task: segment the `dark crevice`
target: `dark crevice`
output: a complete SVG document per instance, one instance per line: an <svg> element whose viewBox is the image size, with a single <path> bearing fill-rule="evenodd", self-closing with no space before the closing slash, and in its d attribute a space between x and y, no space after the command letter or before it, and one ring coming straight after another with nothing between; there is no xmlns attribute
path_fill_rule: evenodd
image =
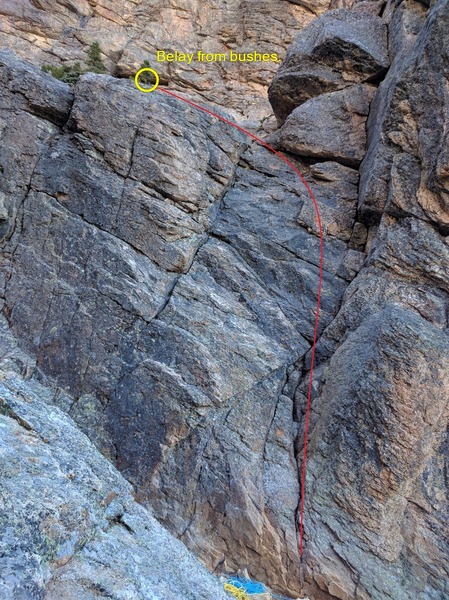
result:
<svg viewBox="0 0 449 600"><path fill-rule="evenodd" d="M111 524L119 525L126 529L130 533L134 534L134 530L124 521L124 514L122 513L114 516L110 521Z"/></svg>
<svg viewBox="0 0 449 600"><path fill-rule="evenodd" d="M19 415L0 397L0 415L6 416L13 419L23 428L28 431L34 431L32 425L25 420Z"/></svg>

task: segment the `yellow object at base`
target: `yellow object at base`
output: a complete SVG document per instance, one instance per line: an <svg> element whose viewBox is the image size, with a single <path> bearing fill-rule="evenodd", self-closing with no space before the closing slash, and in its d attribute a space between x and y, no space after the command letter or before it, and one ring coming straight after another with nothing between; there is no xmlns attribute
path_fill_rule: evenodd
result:
<svg viewBox="0 0 449 600"><path fill-rule="evenodd" d="M225 591L229 592L238 600L250 600L249 597L244 590L233 585L225 582L224 587Z"/></svg>

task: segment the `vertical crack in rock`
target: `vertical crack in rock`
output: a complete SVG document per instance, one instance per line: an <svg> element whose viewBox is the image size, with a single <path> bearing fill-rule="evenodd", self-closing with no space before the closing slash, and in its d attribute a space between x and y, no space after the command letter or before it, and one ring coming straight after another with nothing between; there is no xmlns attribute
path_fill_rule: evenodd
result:
<svg viewBox="0 0 449 600"><path fill-rule="evenodd" d="M5 368L27 373L27 383L9 372L2 418L16 453L6 467L6 481L15 480L18 455L28 476L52 465L54 495L36 493L44 516L38 533L23 512L7 511L28 527L24 540L38 558L13 567L23 575L20 592L57 598L99 591L112 597L126 590L152 598L152 578L160 576L161 598L172 597L162 565L186 560L199 586L198 598L221 597L215 584L131 498L129 485L92 448L54 403L64 409L135 487L135 497L215 572L249 568L251 575L290 597L302 593L297 531L304 420L319 271L319 240L314 209L296 176L274 156L229 128L165 95L139 95L128 80L86 73L72 90L7 52L0 52L1 230L4 263L1 338ZM443 600L449 593L445 522L447 515L447 376L449 295L446 54L449 26L448 2L440 0L426 7L413 0L380 8L368 2L326 12L328 0L306 0L305 7L320 15L298 33L268 91L279 128L266 121L270 144L289 153L313 189L323 220L325 265L311 419L305 509L304 587L312 600L410 600ZM126 1L117 11L76 1L70 13L57 1L52 14L45 0L23 12L35 25L37 63L49 53L41 44L41 20L51 33L61 18L79 38L84 27L106 27L111 41L103 52L109 68L124 78L145 59L135 37L124 43L123 29L139 18L150 24L161 16L157 5L148 10ZM296 3L262 2L253 15L233 0L217 20L218 3L208 0L209 11L191 33L195 39L220 22L219 38L230 48L246 39L270 43L285 26L285 40L312 18ZM268 114L263 92L276 66L239 65L235 90L217 87L215 66L206 86L203 71L174 64L161 74L174 89L180 87L236 110L248 92L246 111L255 120ZM173 27L200 9L197 2L171 11ZM29 46L14 19L18 6L6 6L22 55ZM151 536L161 539L172 551L172 559L152 555ZM63 481L70 499L65 517L53 502ZM66 57L84 56L85 48L66 33ZM188 598L183 571L176 576L174 598ZM144 548L144 565L129 567L136 547ZM55 515L63 543L53 530L45 511ZM81 448L80 470L73 469L73 448ZM121 565L98 571L119 555ZM221 82L229 76L226 65L220 65ZM50 575L45 585L42 564Z"/></svg>
<svg viewBox="0 0 449 600"><path fill-rule="evenodd" d="M310 595L317 598L408 598L412 596L441 599L446 595L447 569L441 526L448 503L429 509L446 485L440 478L431 493L426 483L435 461L447 460L440 444L446 427L447 382L444 373L448 326L445 234L445 213L445 194L444 186L428 186L436 171L425 166L433 156L426 137L417 133L427 130L419 105L428 94L439 96L442 67L437 46L444 46L446 3L436 3L427 20L417 3L403 4L390 18L393 65L378 89L368 121L368 153L361 164L360 206L356 217L368 227L368 258L343 296L338 313L319 337L317 383L311 423L311 437L306 504L307 583ZM428 527L426 514L432 513L432 552L437 569L428 570L428 563L412 539L410 528L416 533ZM424 405L441 392L441 422L427 421L425 426L418 416ZM392 472L389 458L407 444L408 434L415 441ZM291 128L291 139L302 140L300 125L288 117L282 128ZM377 214L368 206L367 183L377 190ZM397 327L402 328L378 343L375 334ZM414 180L410 155L423 157ZM395 580L395 569L407 569L407 584ZM299 402L306 402L306 378L299 389ZM441 119L441 102L435 98L435 119ZM312 150L320 158L330 151L323 139L323 150ZM432 384L425 373L434 364L435 378ZM413 506L418 495L420 507L427 507L421 515ZM434 144L433 154L441 153L441 142ZM363 345L369 355L363 369ZM365 438L369 430L374 439L369 444ZM418 375L422 392L412 379ZM383 421L395 430L382 430ZM281 133L278 144L287 143ZM360 475L366 465L367 479ZM413 341L415 334L421 338L419 343ZM415 401L420 408L409 408ZM398 429L391 423L398 418ZM344 354L346 363L338 362Z"/></svg>

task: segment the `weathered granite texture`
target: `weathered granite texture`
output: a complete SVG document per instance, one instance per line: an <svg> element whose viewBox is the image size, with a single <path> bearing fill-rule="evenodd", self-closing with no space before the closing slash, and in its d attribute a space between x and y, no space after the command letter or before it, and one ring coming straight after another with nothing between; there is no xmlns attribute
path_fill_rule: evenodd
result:
<svg viewBox="0 0 449 600"><path fill-rule="evenodd" d="M172 600L228 598L220 582L206 571L181 542L175 539L133 498L131 486L79 430L69 416L51 404L52 391L34 381L26 381L11 372L2 372L0 383L0 421L1 441L0 464L0 599L5 600L88 600L101 599Z"/></svg>
<svg viewBox="0 0 449 600"><path fill-rule="evenodd" d="M281 161L230 128L160 92L141 96L130 81L85 74L74 88L59 83L7 52L0 53L0 134L2 269L2 362L55 387L49 401L62 407L136 488L136 498L216 572L247 566L253 576L294 598L306 590L313 600L444 600L448 595L447 482L448 330L449 309L447 219L445 55L449 16L447 0L428 6L410 0L384 7L383 21L371 5L365 12L330 11L300 33L271 88L281 128L270 137L304 173L316 196L324 228L324 279L311 427L305 522L304 586L299 567L297 529L305 401L318 281L317 217L302 185ZM318 83L305 98L294 70L288 90L288 63L295 58L319 71ZM338 118L329 137L313 110L317 105Z"/></svg>
<svg viewBox="0 0 449 600"><path fill-rule="evenodd" d="M59 403L136 487L139 499L152 506L156 515L213 569L250 567L252 574L281 590L299 592L296 521L298 480L294 443L293 393L302 361L311 345L318 278L318 237L309 199L293 172L263 148L249 147L242 134L158 92L148 97L138 93L131 82L86 74L73 90L4 52L1 56L0 74L3 86L4 140L16 139L12 156L9 143L2 145L4 207L3 312L21 349L33 358L36 368L68 393ZM309 180L319 200L327 233L321 330L335 318L345 289L363 261L363 252L349 247L357 201L357 176L354 170L330 162L309 171ZM18 88L24 80L37 78L36 88L52 85L62 102L56 119L50 122L38 102ZM348 215L334 219L338 208L334 196L340 190ZM27 133L38 132L30 153Z"/></svg>
<svg viewBox="0 0 449 600"><path fill-rule="evenodd" d="M103 60L111 73L121 77L133 76L144 60L149 60L161 75L162 81L179 90L188 89L190 95L225 106L255 123L258 119L270 115L269 104L266 98L266 87L280 65L275 62L239 63L223 62L201 63L157 63L156 50L188 52L222 53L232 51L240 53L278 53L281 59L297 31L309 23L316 14L329 8L330 0L305 0L301 2L286 0L184 0L157 1L151 0L3 0L0 4L0 47L8 47L24 59L29 59L38 64L70 64L76 61L86 62L89 44L99 40L103 53Z"/></svg>

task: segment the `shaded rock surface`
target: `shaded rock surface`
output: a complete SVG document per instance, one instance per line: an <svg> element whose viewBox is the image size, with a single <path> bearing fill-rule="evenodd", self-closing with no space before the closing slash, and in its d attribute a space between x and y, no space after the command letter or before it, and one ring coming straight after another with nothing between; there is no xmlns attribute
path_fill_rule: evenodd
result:
<svg viewBox="0 0 449 600"><path fill-rule="evenodd" d="M303 185L283 163L230 128L161 93L141 96L129 81L85 74L74 89L59 83L5 51L0 54L0 133L2 269L2 363L56 388L47 400L64 409L136 488L136 497L216 572L248 567L252 576L293 597L307 591L314 600L444 600L448 596L447 471L449 289L445 174L447 1L428 7L411 0L384 7L384 21L376 15L381 7L365 6L366 12L334 11L316 19L306 35L302 31L290 55L321 72L308 97L296 94L301 84L280 85L289 57L279 73L274 103L280 122L290 115L272 138L305 175L321 211L324 234L323 293L311 420L305 523L304 590L299 565L297 532L304 417L319 274L319 241L316 214ZM290 127L298 115L310 115L317 104L338 117L332 136L327 135L322 121L310 117L310 129ZM62 589L69 593L79 563L75 562ZM387 25L392 68L376 89L388 66ZM368 110L367 155L363 137Z"/></svg>
<svg viewBox="0 0 449 600"><path fill-rule="evenodd" d="M3 372L0 384L0 426L2 439L0 459L0 467L2 516L0 520L0 595L2 599L90 600L103 598L153 600L185 600L189 598L228 598L218 580L210 575L179 541L175 539L140 505L135 502L130 485L79 430L69 416L51 404L52 391L34 381L27 382L12 372Z"/></svg>

